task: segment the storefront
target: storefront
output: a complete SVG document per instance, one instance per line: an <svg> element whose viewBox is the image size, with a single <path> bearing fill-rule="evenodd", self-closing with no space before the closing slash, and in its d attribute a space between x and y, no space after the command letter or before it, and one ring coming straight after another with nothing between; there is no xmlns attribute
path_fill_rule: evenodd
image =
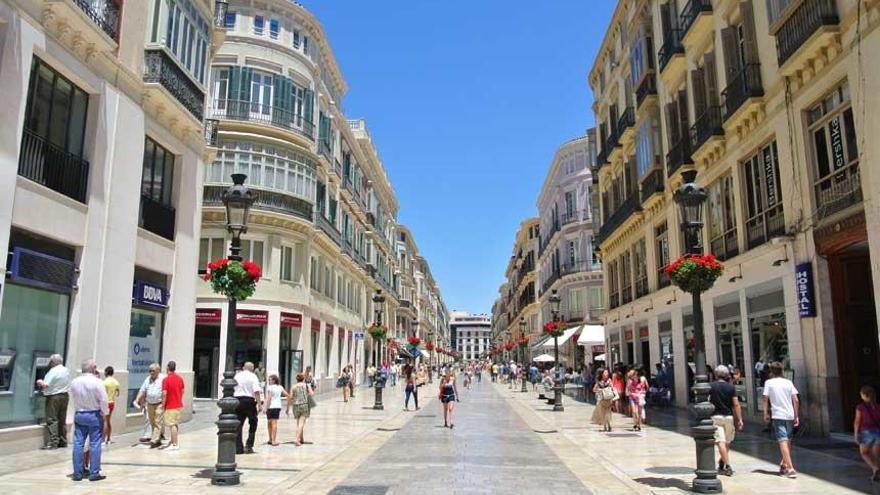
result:
<svg viewBox="0 0 880 495"><path fill-rule="evenodd" d="M650 373L652 368L650 361L650 347L649 330L647 325L642 324L638 326L639 352L638 363L642 365L646 373Z"/></svg>
<svg viewBox="0 0 880 495"><path fill-rule="evenodd" d="M622 362L621 361L620 334L619 330L615 329L610 332L608 348L609 350L606 362L606 365L610 367Z"/></svg>
<svg viewBox="0 0 880 495"><path fill-rule="evenodd" d="M133 287L127 361L127 367L129 374L126 404L129 412L138 412L132 404L144 380L149 376L149 366L153 363L161 363L161 357L165 316L168 307L169 293L165 286L164 276L153 274L136 268Z"/></svg>
<svg viewBox="0 0 880 495"><path fill-rule="evenodd" d="M64 355L68 336L67 329L75 276L74 248L36 238L13 230L10 240L10 260L6 285L3 289L2 312L0 316L0 427L37 424L44 416L44 399L36 387L36 381L44 377L48 369L49 356L56 353Z"/></svg>
<svg viewBox="0 0 880 495"><path fill-rule="evenodd" d="M714 313L718 362L733 370L739 370L739 377L734 383L738 392L739 399L746 408L750 395L746 393L745 374L746 364L745 359L743 334L740 313L740 305L738 300L724 304L715 303Z"/></svg>
<svg viewBox="0 0 880 495"><path fill-rule="evenodd" d="M748 297L748 318L753 367L749 372L752 376L751 382L753 386L749 398L759 405L763 390L763 385L769 377L769 364L775 361L783 363L784 377L794 380L794 374L791 363L785 312L783 291L780 289L769 293Z"/></svg>
<svg viewBox="0 0 880 495"><path fill-rule="evenodd" d="M288 389L294 384L296 374L304 371L303 354L302 349L298 349L302 331L302 315L297 313L281 312L280 319L279 368L279 376L282 386Z"/></svg>
<svg viewBox="0 0 880 495"><path fill-rule="evenodd" d="M310 346L310 366L314 374L317 374L317 361L321 330L321 321L317 319L311 319Z"/></svg>
<svg viewBox="0 0 880 495"><path fill-rule="evenodd" d="M624 331L624 339L626 343L625 350L626 348L625 364L631 366L635 364L634 345L634 334L633 329L629 328Z"/></svg>
<svg viewBox="0 0 880 495"><path fill-rule="evenodd" d="M662 366L661 387L669 390L671 400L674 401L676 396L675 377L675 368L674 349L672 331L672 323L667 314L667 319L662 319L658 321L659 332L660 358Z"/></svg>
<svg viewBox="0 0 880 495"><path fill-rule="evenodd" d="M219 388L221 325L224 315L223 310L218 308L196 308L196 321L193 364L196 383L195 388L195 396L201 398L217 398ZM265 346L268 321L268 312L263 310L238 309L236 313L236 328L233 336L227 337L233 339L233 361L236 368L240 367L246 362L251 362L257 365L265 362L266 353Z"/></svg>

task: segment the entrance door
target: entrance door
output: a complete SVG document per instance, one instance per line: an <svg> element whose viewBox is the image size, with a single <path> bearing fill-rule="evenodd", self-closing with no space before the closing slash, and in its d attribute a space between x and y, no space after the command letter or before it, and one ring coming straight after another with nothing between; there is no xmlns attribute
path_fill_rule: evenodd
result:
<svg viewBox="0 0 880 495"><path fill-rule="evenodd" d="M652 371L652 363L650 363L650 345L648 340L641 340L641 363L646 373L650 374Z"/></svg>
<svg viewBox="0 0 880 495"><path fill-rule="evenodd" d="M195 378L194 396L200 398L217 398L218 385L220 332L219 326L196 325L195 335L193 367Z"/></svg>
<svg viewBox="0 0 880 495"><path fill-rule="evenodd" d="M880 384L880 358L878 358L878 332L869 257L867 249L863 248L858 250L853 250L829 257L829 270L831 279L839 372L841 383L843 427L852 432L855 406L860 402L859 390L862 385L870 384L876 387Z"/></svg>

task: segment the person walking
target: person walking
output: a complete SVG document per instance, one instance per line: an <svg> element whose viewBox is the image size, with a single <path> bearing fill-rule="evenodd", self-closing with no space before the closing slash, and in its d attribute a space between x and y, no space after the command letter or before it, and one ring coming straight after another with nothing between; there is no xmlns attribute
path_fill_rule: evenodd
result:
<svg viewBox="0 0 880 495"><path fill-rule="evenodd" d="M101 481L107 477L101 474L101 454L103 435L103 417L110 413L107 394L103 382L97 376L97 367L93 359L88 359L83 362L81 367L82 375L74 379L70 384L69 392L73 399L75 413L74 418L73 475L73 481L80 481L85 477L84 454L84 446L87 441L89 445L89 471L88 480L93 481Z"/></svg>
<svg viewBox="0 0 880 495"><path fill-rule="evenodd" d="M623 373L619 370L615 370L611 375L612 385L618 397L623 396L625 389L625 382ZM619 400L613 402L613 408L614 412L621 413L626 413L622 410L621 401Z"/></svg>
<svg viewBox="0 0 880 495"><path fill-rule="evenodd" d="M170 442L166 449L168 451L174 451L179 450L179 427L183 406L184 381L176 372L176 362L172 360L166 364L166 375L162 383L162 399L163 421L165 426L169 427L170 431Z"/></svg>
<svg viewBox="0 0 880 495"><path fill-rule="evenodd" d="M279 384L280 380L278 375L272 374L267 379L266 398L264 404L264 412L267 417L268 432L269 436L268 444L271 446L278 446L277 437L277 423L280 417L280 412L282 405L282 397L288 397L288 392Z"/></svg>
<svg viewBox="0 0 880 495"><path fill-rule="evenodd" d="M450 371L442 376L440 384L439 397L442 403L444 420L444 427L454 429L454 411L455 403L460 401L455 380L454 372Z"/></svg>
<svg viewBox="0 0 880 495"><path fill-rule="evenodd" d="M397 383L399 370L399 365L397 364L392 364L389 371L390 375L391 387L395 387Z"/></svg>
<svg viewBox="0 0 880 495"><path fill-rule="evenodd" d="M856 406L854 425L854 438L859 447L859 451L863 459L872 470L871 482L880 482L880 407L877 402L876 391L871 385L864 385L860 390L861 403Z"/></svg>
<svg viewBox="0 0 880 495"><path fill-rule="evenodd" d="M603 432L611 432L612 408L612 403L619 400L619 396L613 386L612 378L608 369L599 369L597 372L598 379L594 387L593 391L596 395L597 404L592 416L592 422L601 426Z"/></svg>
<svg viewBox="0 0 880 495"><path fill-rule="evenodd" d="M351 374L350 369L347 365L340 374L339 381L339 385L342 390L342 393L344 402L348 402L351 389Z"/></svg>
<svg viewBox="0 0 880 495"><path fill-rule="evenodd" d="M779 362L774 362L769 364L769 371L771 378L765 381L763 390L764 422L769 423L780 448L781 455L780 474L789 478L796 478L797 474L792 463L790 443L794 428L799 426L799 405L798 392L793 383L789 380L783 377L783 365Z"/></svg>
<svg viewBox="0 0 880 495"><path fill-rule="evenodd" d="M299 372L296 376L296 383L291 389L288 395L288 399L286 412L288 416L292 407L296 422L296 437L294 443L297 446L301 446L304 442L304 429L306 421L310 415L310 398L314 393L313 389L305 382L305 375Z"/></svg>
<svg viewBox="0 0 880 495"><path fill-rule="evenodd" d="M115 408L115 402L119 395L120 384L114 377L115 369L111 366L107 366L104 371L105 376L103 383L108 399L108 404L109 412L104 416L103 439L104 443L108 445L111 443L112 425L111 418Z"/></svg>
<svg viewBox="0 0 880 495"><path fill-rule="evenodd" d="M158 363L152 363L149 367L149 374L145 379L139 391L137 401L140 407L146 406L148 418L151 426L150 448L158 448L161 444L161 439L164 433L164 421L162 405L163 399L163 392L162 387L164 376L160 372L160 368Z"/></svg>
<svg viewBox="0 0 880 495"><path fill-rule="evenodd" d="M49 357L49 369L43 379L37 381L37 385L42 391L45 401L45 416L49 439L48 443L43 446L42 450L52 450L58 448L63 448L67 446L66 417L69 399L69 392L71 381L71 374L63 364L63 357L59 354L54 354Z"/></svg>
<svg viewBox="0 0 880 495"><path fill-rule="evenodd" d="M631 369L627 374L626 390L626 394L629 400L630 410L633 420L633 431L641 431L642 418L645 402L645 397L647 390L647 380L639 373L635 369Z"/></svg>
<svg viewBox="0 0 880 495"><path fill-rule="evenodd" d="M355 389L356 373L353 365L349 364L348 366L351 374L351 379L349 383L349 398L355 398Z"/></svg>
<svg viewBox="0 0 880 495"><path fill-rule="evenodd" d="M257 406L260 401L261 395L259 379L254 372L254 363L245 361L243 368L235 376L236 386L234 390L234 395L239 402L236 412L239 423L236 450L237 454L254 454L253 449L258 422ZM244 421L247 420L249 428L246 445L242 442Z"/></svg>
<svg viewBox="0 0 880 495"><path fill-rule="evenodd" d="M418 399L417 378L416 373L412 365L408 364L404 367L403 378L405 381L405 400L404 411L409 411L408 405L411 395L414 399L416 410L419 410Z"/></svg>
<svg viewBox="0 0 880 495"><path fill-rule="evenodd" d="M714 374L716 380L709 384L711 388L709 398L715 409L712 420L716 428L715 437L715 442L718 448L719 454L718 473L727 476L733 476L733 470L730 464L730 449L737 430L742 431L744 425L741 407L737 394L736 388L730 381L731 377L729 369L725 365L720 365L715 369Z"/></svg>
<svg viewBox="0 0 880 495"><path fill-rule="evenodd" d="M492 382L496 382L499 371L499 367L497 363L493 363L491 366L491 380Z"/></svg>
<svg viewBox="0 0 880 495"><path fill-rule="evenodd" d="M313 370L311 366L307 366L305 374L305 382L313 391L317 392L317 385Z"/></svg>

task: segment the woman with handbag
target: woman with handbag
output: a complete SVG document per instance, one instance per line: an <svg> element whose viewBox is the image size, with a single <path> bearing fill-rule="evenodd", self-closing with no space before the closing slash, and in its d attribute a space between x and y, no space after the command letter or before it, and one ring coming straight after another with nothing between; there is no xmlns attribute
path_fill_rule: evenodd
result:
<svg viewBox="0 0 880 495"><path fill-rule="evenodd" d="M596 395L596 400L597 404L592 416L592 422L601 425L603 432L611 432L612 408L612 403L620 398L613 386L612 379L610 373L607 369L601 369L596 372L599 378L594 386L593 391Z"/></svg>
<svg viewBox="0 0 880 495"><path fill-rule="evenodd" d="M459 398L455 381L454 373L450 370L441 378L438 397L442 402L444 421L444 427L454 428L454 409L455 403L459 401Z"/></svg>
<svg viewBox="0 0 880 495"><path fill-rule="evenodd" d="M351 389L351 371L350 366L345 366L342 371L337 382L337 387L342 388L343 398L344 402L348 402Z"/></svg>
<svg viewBox="0 0 880 495"><path fill-rule="evenodd" d="M289 415L292 406L296 423L297 421L295 445L300 447L304 442L304 428L306 421L310 415L310 410L314 407L315 403L313 395L315 391L305 382L306 376L302 373L296 374L296 384L292 387L288 396L286 415Z"/></svg>
<svg viewBox="0 0 880 495"><path fill-rule="evenodd" d="M403 373L406 385L405 390L405 402L404 411L409 411L408 407L410 396L414 397L416 410L419 410L418 402L417 373L411 364L407 364L404 369Z"/></svg>
<svg viewBox="0 0 880 495"><path fill-rule="evenodd" d="M641 427L645 401L645 396L647 389L647 380L635 369L631 369L627 374L626 391L629 402L630 410L633 420L633 431L641 431Z"/></svg>

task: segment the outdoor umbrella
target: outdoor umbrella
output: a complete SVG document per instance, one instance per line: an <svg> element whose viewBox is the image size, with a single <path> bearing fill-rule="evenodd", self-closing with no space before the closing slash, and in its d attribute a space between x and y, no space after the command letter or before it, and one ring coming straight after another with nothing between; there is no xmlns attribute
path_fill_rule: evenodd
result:
<svg viewBox="0 0 880 495"><path fill-rule="evenodd" d="M542 363L549 362L554 362L555 360L553 357L548 354L543 354L538 356L533 359L534 362Z"/></svg>

